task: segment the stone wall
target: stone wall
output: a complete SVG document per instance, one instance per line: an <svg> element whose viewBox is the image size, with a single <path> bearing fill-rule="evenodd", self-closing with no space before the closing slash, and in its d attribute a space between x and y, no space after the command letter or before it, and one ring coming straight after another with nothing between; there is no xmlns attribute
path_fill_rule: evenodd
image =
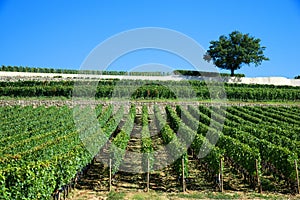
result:
<svg viewBox="0 0 300 200"><path fill-rule="evenodd" d="M137 101L118 103L119 102L103 101L99 100L93 101L83 100L79 101L65 100L0 100L0 106L14 106L18 105L23 106L31 106L35 107L42 106L48 107L53 106L61 107L62 106L70 106L68 107L81 106L81 107L88 106L95 107L96 105L101 104L105 107L112 103L117 109L121 105L125 106L125 111L129 110L130 103L136 104L137 109L137 113L141 113L142 107L143 105L147 105L150 113L152 113L154 104L156 104L163 110L167 104L173 107L177 105L182 105L180 106L186 107L189 105L197 106L201 105L208 106L233 106L231 105L238 106L290 106L289 104L277 103L270 104L258 103L249 103L245 102L239 103L228 102L220 103L198 102L194 101L190 102L154 102L156 101L151 102L147 102ZM295 106L297 105L292 105Z"/></svg>

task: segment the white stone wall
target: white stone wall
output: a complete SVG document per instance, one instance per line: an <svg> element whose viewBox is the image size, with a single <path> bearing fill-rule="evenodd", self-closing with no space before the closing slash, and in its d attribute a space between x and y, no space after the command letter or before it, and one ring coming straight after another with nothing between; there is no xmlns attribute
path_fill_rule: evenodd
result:
<svg viewBox="0 0 300 200"><path fill-rule="evenodd" d="M249 78L245 77L238 80L234 80L234 78L228 80L229 83L237 83L254 84L259 84L276 85L283 85L296 86L300 86L300 79L289 79L282 77L263 77Z"/></svg>

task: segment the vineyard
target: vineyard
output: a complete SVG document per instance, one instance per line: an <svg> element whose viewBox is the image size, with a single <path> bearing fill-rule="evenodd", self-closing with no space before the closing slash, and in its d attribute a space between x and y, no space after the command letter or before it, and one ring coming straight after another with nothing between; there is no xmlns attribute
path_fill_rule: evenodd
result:
<svg viewBox="0 0 300 200"><path fill-rule="evenodd" d="M243 191L265 191L295 194L299 192L299 182L300 126L300 107L294 106L287 107L229 106L216 105L206 106L193 104L189 105L163 106L159 104L154 105L145 103L142 107L117 105L111 104L107 106L100 104L95 107L50 107L40 106L35 108L31 106L0 107L0 143L0 199L48 199L52 197L56 198L60 195L66 196L73 187L80 187L84 184L92 170L96 169L103 172L98 174L91 187L106 191L116 188L121 188L120 184L126 181L124 177L138 177L133 188L164 191L201 190L208 188L217 191L230 190L234 181L239 180L243 182ZM145 175L149 169L148 176L140 176L135 173L140 170ZM136 153L133 160L128 161L131 152ZM172 162L171 166L162 166L168 162ZM238 187L234 190L242 189Z"/></svg>
<svg viewBox="0 0 300 200"><path fill-rule="evenodd" d="M11 66L7 66L3 65L0 67L0 71L15 72L24 72L43 73L47 73L68 74L88 74L109 75L124 75L145 76L159 76L170 75L171 73L171 72L160 72L161 71L153 72L145 72L133 71L129 72L125 71L111 71L89 70L80 70L68 69L46 68L37 67ZM225 73L207 72L203 72L187 70L174 70L172 73L177 74L177 75L198 76L219 76L217 75L226 76L230 76L230 74ZM242 74L235 74L235 76L239 77L243 77L246 75Z"/></svg>
<svg viewBox="0 0 300 200"><path fill-rule="evenodd" d="M261 85L249 84L239 84L225 83L224 87L218 83L192 80L178 81L162 81L136 80L124 81L117 79L103 79L101 80L93 80L45 81L22 81L10 82L6 81L0 82L0 95L2 98L7 97L13 98L40 97L57 97L72 98L74 95L74 91L76 91L76 96L87 97L92 96L97 99L123 98L125 97L132 100L178 99L209 100L226 98L235 101L278 101L283 102L287 101L294 102L299 102L300 98L300 87L288 86Z"/></svg>

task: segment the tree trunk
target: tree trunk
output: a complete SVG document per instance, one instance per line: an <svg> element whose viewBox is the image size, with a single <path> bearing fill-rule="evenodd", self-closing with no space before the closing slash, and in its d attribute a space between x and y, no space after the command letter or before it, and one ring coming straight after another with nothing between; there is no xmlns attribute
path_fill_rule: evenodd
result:
<svg viewBox="0 0 300 200"><path fill-rule="evenodd" d="M234 69L230 69L231 71L231 75L229 75L233 77L234 75Z"/></svg>

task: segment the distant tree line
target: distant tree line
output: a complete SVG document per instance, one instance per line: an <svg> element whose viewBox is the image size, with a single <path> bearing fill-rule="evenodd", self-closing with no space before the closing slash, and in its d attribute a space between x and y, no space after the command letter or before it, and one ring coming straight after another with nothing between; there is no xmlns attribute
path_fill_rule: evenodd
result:
<svg viewBox="0 0 300 200"><path fill-rule="evenodd" d="M43 73L62 73L73 74L77 74L78 72L78 70L68 69L64 69L46 68L29 67L17 66L8 66L2 65L0 69L0 71L17 72L26 72Z"/></svg>
<svg viewBox="0 0 300 200"><path fill-rule="evenodd" d="M159 76L170 75L170 73L166 72L136 72L116 71L110 71L90 70L86 70L66 69L46 68L29 67L17 66L8 66L2 65L0 69L0 71L19 72L25 72L44 73L49 73L68 74L83 74L102 75L127 75L146 76Z"/></svg>

